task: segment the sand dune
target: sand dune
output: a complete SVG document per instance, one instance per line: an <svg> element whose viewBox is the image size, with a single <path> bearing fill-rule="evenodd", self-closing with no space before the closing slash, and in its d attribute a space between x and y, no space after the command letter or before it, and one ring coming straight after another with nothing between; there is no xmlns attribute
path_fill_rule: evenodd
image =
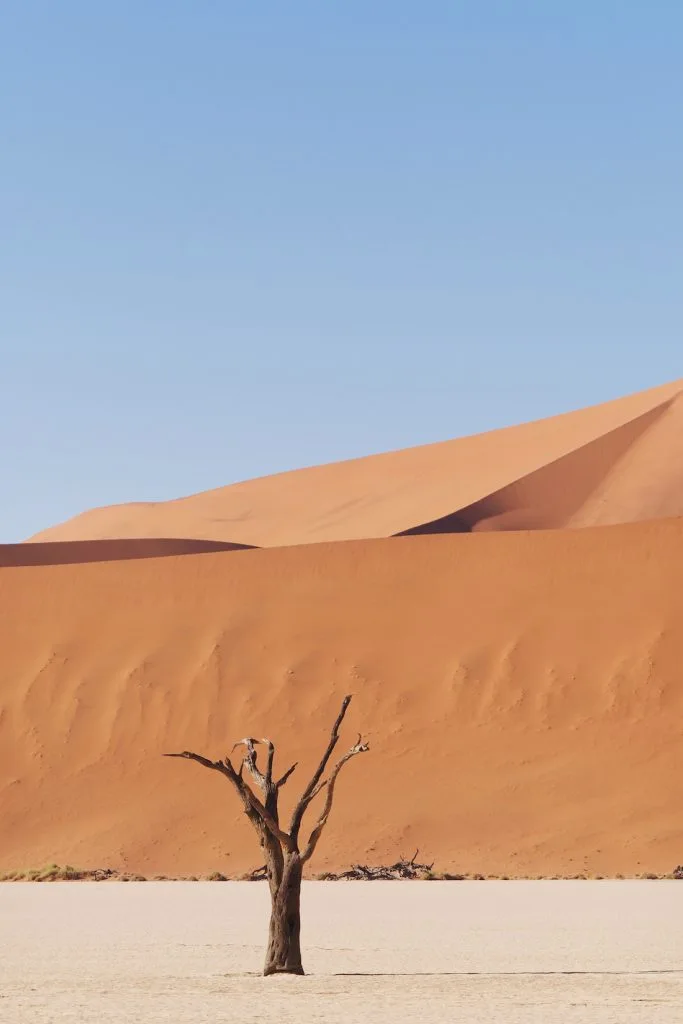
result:
<svg viewBox="0 0 683 1024"><path fill-rule="evenodd" d="M314 870L343 869L353 861L388 862L417 848L441 870L506 874L667 872L683 860L680 778L683 772L681 656L683 517L683 381L603 405L489 434L255 480L176 501L98 509L38 535L32 544L0 546L0 865L12 869L55 861L85 868L106 866L149 874L236 873L258 866L259 850L226 782L190 764L161 759L162 752L190 747L218 757L243 734L273 734L282 764L304 759L290 783L292 798L321 747L343 693L356 693L347 729L368 732L372 755L349 765Z"/></svg>
<svg viewBox="0 0 683 1024"><path fill-rule="evenodd" d="M419 525L403 533L461 532L491 530L545 529L628 522L683 514L683 475L679 470L683 453L683 399L678 398L660 405L501 489L445 518Z"/></svg>
<svg viewBox="0 0 683 1024"><path fill-rule="evenodd" d="M33 540L56 541L134 537L169 537L211 539L266 547L279 545L392 536L439 523L438 529L511 529L635 521L652 516L683 515L683 489L675 456L680 455L682 404L675 400L683 388L683 380L598 406L536 422L451 441L256 479L169 502L129 504L95 509L37 535Z"/></svg>
<svg viewBox="0 0 683 1024"><path fill-rule="evenodd" d="M0 572L0 866L7 869L55 861L85 867L110 866L152 873L239 872L259 864L258 846L226 782L194 765L162 759L161 752L190 747L218 757L239 737L256 731L276 738L281 766L301 757L302 763L288 785L294 795L319 751L343 692L356 693L347 723L350 740L361 728L371 740L371 754L350 764L340 782L335 812L311 869L343 868L353 861L383 862L418 848L441 869L503 874L668 871L683 859L681 715L683 711L680 628L683 617L683 519L618 526L534 532L451 534L64 565L5 567Z"/></svg>
<svg viewBox="0 0 683 1024"><path fill-rule="evenodd" d="M123 539L43 542L32 544L12 544L0 545L0 566L29 566L124 560L199 553L203 552L248 549L248 545L232 544L225 542L161 538Z"/></svg>

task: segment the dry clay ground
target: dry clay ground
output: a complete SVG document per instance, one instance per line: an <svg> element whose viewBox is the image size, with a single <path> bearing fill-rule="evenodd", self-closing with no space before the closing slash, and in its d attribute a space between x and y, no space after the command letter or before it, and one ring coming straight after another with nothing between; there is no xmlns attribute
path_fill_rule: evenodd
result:
<svg viewBox="0 0 683 1024"><path fill-rule="evenodd" d="M0 885L0 1020L5 1024L123 1024L130 1022L192 1024L233 1022L267 1024L404 1024L410 1022L461 1024L676 1024L683 1021L683 883L665 881L304 883L303 934L305 978L260 978L269 896L265 885L245 883L57 883L50 885Z"/></svg>

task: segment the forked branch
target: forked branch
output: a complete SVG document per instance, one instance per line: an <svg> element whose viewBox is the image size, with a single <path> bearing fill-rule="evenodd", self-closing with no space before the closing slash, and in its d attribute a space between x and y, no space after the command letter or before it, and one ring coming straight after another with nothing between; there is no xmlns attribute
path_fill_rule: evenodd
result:
<svg viewBox="0 0 683 1024"><path fill-rule="evenodd" d="M273 765L275 750L274 744L268 739L245 738L234 744L233 749L240 745L245 745L246 751L242 764L246 767L267 798L274 791L278 791L287 781L299 763L294 763L277 781L273 781ZM254 744L264 744L268 749L266 769L263 773L257 766L257 752Z"/></svg>
<svg viewBox="0 0 683 1024"><path fill-rule="evenodd" d="M248 737L236 742L233 746L231 753L240 745L244 745L246 749L242 763L247 769L256 783L260 788L266 798L272 779L272 760L274 753L274 748L271 742ZM257 752L255 748L255 743L266 743L269 745L268 766L264 775L259 768L257 764Z"/></svg>
<svg viewBox="0 0 683 1024"><path fill-rule="evenodd" d="M339 739L339 729L352 699L351 695L346 695L343 700L341 708L333 727L328 745L314 774L296 806L293 813L290 826L290 834L293 840L297 841L302 819L306 809L315 795L319 790L319 783L331 755Z"/></svg>
<svg viewBox="0 0 683 1024"><path fill-rule="evenodd" d="M369 750L369 744L362 742L360 735L355 745L341 757L334 767L328 779L318 783L315 788L313 796L326 787L327 791L324 806L317 822L311 834L306 848L301 855L302 864L309 860L313 854L327 822L332 806L336 781L339 774L344 765L356 755Z"/></svg>
<svg viewBox="0 0 683 1024"><path fill-rule="evenodd" d="M266 827L273 837L278 840L285 849L292 849L292 837L282 830L263 804L244 781L240 772L236 772L228 756L222 761L213 761L189 750L178 753L168 753L163 756L178 757L192 760L207 768L218 771L224 775L232 782L242 799L247 813L255 814Z"/></svg>
<svg viewBox="0 0 683 1024"><path fill-rule="evenodd" d="M322 777L339 739L339 731L352 697L348 695L343 698L341 708L332 728L328 744L318 766L294 810L288 834L279 827L277 808L277 794L298 766L295 762L275 783L272 776L275 748L270 740L247 737L237 742L232 749L244 745L245 753L237 772L228 755L222 760L214 761L192 751L164 754L169 757L182 757L219 772L229 779L242 799L247 815L262 835L269 834L285 850L295 853L299 851L298 837L303 817L310 803L323 789L327 790L324 806L301 858L302 863L307 861L313 854L331 811L336 780L342 768L353 757L370 749L359 734L356 744L338 760L327 779ZM258 798L242 776L245 767L263 794L263 801ZM256 743L267 747L267 757L265 771L258 766Z"/></svg>

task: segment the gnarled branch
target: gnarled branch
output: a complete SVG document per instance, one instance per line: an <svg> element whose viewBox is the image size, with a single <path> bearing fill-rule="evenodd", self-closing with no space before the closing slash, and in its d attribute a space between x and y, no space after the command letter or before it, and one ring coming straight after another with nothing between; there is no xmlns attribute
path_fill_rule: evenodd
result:
<svg viewBox="0 0 683 1024"><path fill-rule="evenodd" d="M316 771L297 804L293 812L290 827L290 834L294 842L298 842L298 836L303 816L315 793L319 792L318 785L332 753L339 739L339 729L352 698L350 694L343 698L341 709L331 731L330 740Z"/></svg>
<svg viewBox="0 0 683 1024"><path fill-rule="evenodd" d="M170 757L180 757L192 760L206 767L220 772L229 778L241 796L248 814L251 818L250 811L257 815L272 835L286 849L292 849L293 843L290 835L280 829L278 824L263 804L244 781L242 777L241 768L239 773L236 772L228 756L222 761L213 761L193 752L184 751L180 753L170 753L163 755Z"/></svg>
<svg viewBox="0 0 683 1024"><path fill-rule="evenodd" d="M355 745L341 757L334 767L328 779L318 783L315 788L314 794L320 792L323 788L327 789L325 804L317 822L311 834L306 848L301 856L301 863L303 864L310 859L314 852L328 819L332 806L335 786L338 775L345 764L356 755L369 750L369 744L362 742L360 735Z"/></svg>
<svg viewBox="0 0 683 1024"><path fill-rule="evenodd" d="M219 760L213 761L199 754L188 751L184 751L179 753L165 753L161 756L170 757L175 757L189 759L193 760L205 767L216 770L231 778L227 765L231 764L226 757L226 763Z"/></svg>
<svg viewBox="0 0 683 1024"><path fill-rule="evenodd" d="M238 741L234 744L231 753L237 747L241 745L245 745L246 751L242 763L247 769L256 783L262 791L265 797L267 797L269 786L268 771L264 774L259 768L257 764L257 753L254 745L263 741L248 737Z"/></svg>

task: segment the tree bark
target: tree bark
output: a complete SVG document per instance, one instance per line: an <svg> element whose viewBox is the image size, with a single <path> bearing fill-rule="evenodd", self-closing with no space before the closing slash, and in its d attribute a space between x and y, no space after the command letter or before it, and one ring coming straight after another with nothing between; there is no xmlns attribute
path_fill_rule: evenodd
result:
<svg viewBox="0 0 683 1024"><path fill-rule="evenodd" d="M280 885L275 893L271 890L272 902L268 945L264 969L264 976L280 973L304 975L301 959L300 938L300 902L302 875L302 865L299 853L294 851L285 855Z"/></svg>

